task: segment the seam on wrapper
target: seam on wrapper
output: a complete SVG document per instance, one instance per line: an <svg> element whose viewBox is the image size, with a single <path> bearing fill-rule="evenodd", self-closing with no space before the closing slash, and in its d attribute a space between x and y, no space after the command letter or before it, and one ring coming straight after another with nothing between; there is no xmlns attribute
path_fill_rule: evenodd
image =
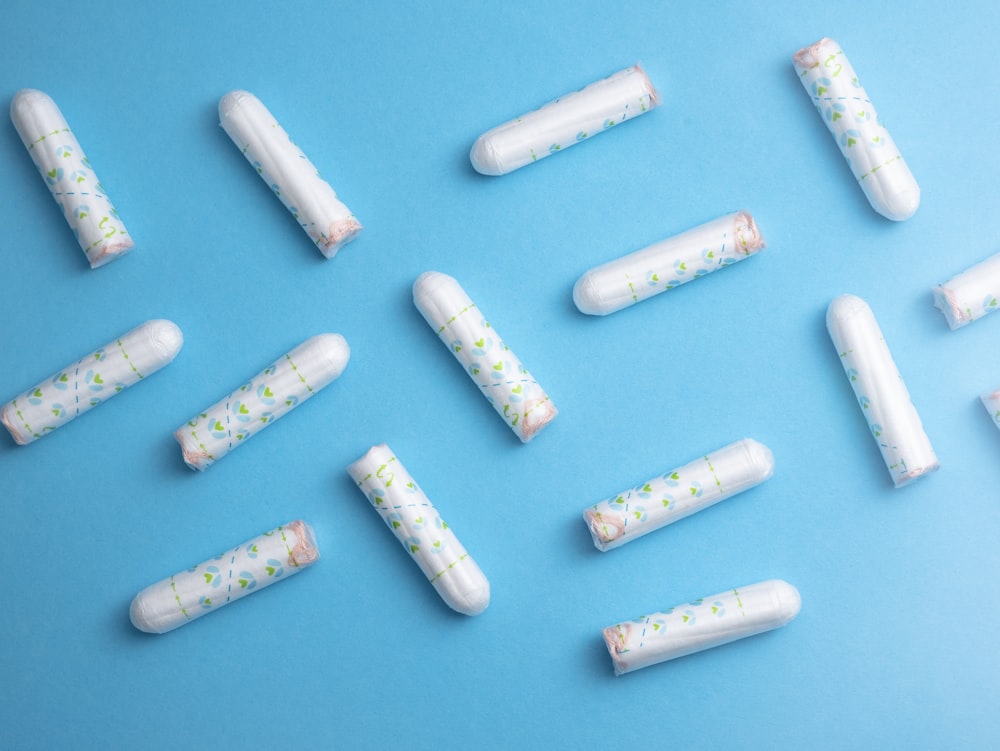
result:
<svg viewBox="0 0 1000 751"><path fill-rule="evenodd" d="M412 477L386 444L380 444L369 449L368 453L347 467L348 473L447 605L457 612L470 616L479 614L487 608L490 600L490 588L488 580Z"/></svg>
<svg viewBox="0 0 1000 751"><path fill-rule="evenodd" d="M356 238L363 228L351 211L340 201L331 185L321 178L319 171L295 144L263 103L249 92L237 90L224 95L219 102L220 124L244 156L321 251L326 258L333 258L342 247Z"/></svg>
<svg viewBox="0 0 1000 751"><path fill-rule="evenodd" d="M837 143L843 155L873 208L880 214L893 221L903 221L913 216L920 205L920 189L888 131L883 124L848 59L834 39L824 38L813 44L801 49L792 56L800 80Z"/></svg>
<svg viewBox="0 0 1000 751"><path fill-rule="evenodd" d="M767 247L753 217L747 211L738 211L721 217L589 270L578 279L573 290L574 303L582 313L590 315L608 315L740 261Z"/></svg>
<svg viewBox="0 0 1000 751"><path fill-rule="evenodd" d="M981 318L1000 308L1000 252L971 267L944 283L933 288L934 304L943 314L950 328L954 330Z"/></svg>
<svg viewBox="0 0 1000 751"><path fill-rule="evenodd" d="M23 143L74 234L91 267L98 268L122 256L134 247L134 243L78 141L55 102L46 93L33 89L21 89L12 99L10 110L11 119Z"/></svg>
<svg viewBox="0 0 1000 751"><path fill-rule="evenodd" d="M624 121L641 115L660 104L660 98L644 70L637 64L553 101L536 110L520 116L488 131L479 137L470 150L470 161L478 173L491 176L503 175L590 138Z"/></svg>

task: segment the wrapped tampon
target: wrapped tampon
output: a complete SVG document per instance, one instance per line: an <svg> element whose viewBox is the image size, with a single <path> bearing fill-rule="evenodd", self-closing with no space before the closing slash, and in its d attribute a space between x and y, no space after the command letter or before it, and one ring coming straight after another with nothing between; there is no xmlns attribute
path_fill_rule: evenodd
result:
<svg viewBox="0 0 1000 751"><path fill-rule="evenodd" d="M490 586L486 577L426 496L386 444L374 446L363 456L347 468L348 473L378 512L389 529L408 552L446 604L457 612L472 616L484 611L490 602Z"/></svg>
<svg viewBox="0 0 1000 751"><path fill-rule="evenodd" d="M602 634L612 660L615 674L620 675L655 664L681 657L784 626L796 617L801 607L801 597L796 588L783 580L769 580L706 597L659 612L605 628Z"/></svg>
<svg viewBox="0 0 1000 751"><path fill-rule="evenodd" d="M169 320L150 320L84 356L79 361L64 368L6 404L0 411L0 419L17 443L22 445L30 443L65 424L165 366L175 358L183 343L182 332Z"/></svg>
<svg viewBox="0 0 1000 751"><path fill-rule="evenodd" d="M583 516L592 535L595 546L602 551L607 551L672 523L764 482L772 476L774 467L773 455L768 447L749 437L726 446L636 487L611 497L584 511Z"/></svg>
<svg viewBox="0 0 1000 751"><path fill-rule="evenodd" d="M305 522L297 520L263 534L226 552L147 587L136 595L130 606L130 619L135 628L143 632L160 634L168 632L274 583L285 579L316 562L320 558L313 531Z"/></svg>
<svg viewBox="0 0 1000 751"><path fill-rule="evenodd" d="M934 304L943 314L951 330L964 326L1000 308L1000 252L968 269L933 289Z"/></svg>
<svg viewBox="0 0 1000 751"><path fill-rule="evenodd" d="M528 442L557 415L557 410L547 394L502 340L455 279L439 272L429 271L418 277L413 288L414 303L427 322L453 354L495 409L523 443Z"/></svg>
<svg viewBox="0 0 1000 751"><path fill-rule="evenodd" d="M350 352L346 341L340 334L319 334L298 345L241 386L181 426L174 434L181 446L185 463L192 469L203 471L240 445L339 377L348 363Z"/></svg>
<svg viewBox="0 0 1000 751"><path fill-rule="evenodd" d="M607 315L747 258L766 246L752 216L744 211L729 214L587 271L575 284L573 292L574 302L581 312L591 315Z"/></svg>
<svg viewBox="0 0 1000 751"><path fill-rule="evenodd" d="M22 89L16 93L11 103L11 118L16 130L78 241L92 268L97 268L123 255L133 248L133 242L80 145L55 102L45 93L32 89Z"/></svg>
<svg viewBox="0 0 1000 751"><path fill-rule="evenodd" d="M873 208L890 220L903 221L914 215L920 203L920 188L886 128L879 117L849 60L834 40L823 38L814 44L799 50L792 58L800 80L839 146L852 171Z"/></svg>
<svg viewBox="0 0 1000 751"><path fill-rule="evenodd" d="M1000 389L996 389L982 394L980 398L984 406L997 428L1000 429Z"/></svg>
<svg viewBox="0 0 1000 751"><path fill-rule="evenodd" d="M865 301L853 295L842 295L831 302L826 317L828 330L873 436L880 449L895 486L899 487L939 468L939 462L871 309Z"/></svg>
<svg viewBox="0 0 1000 751"><path fill-rule="evenodd" d="M480 136L472 147L470 156L473 167L483 175L503 175L589 138L627 120L645 113L660 103L656 90L641 67L637 64L553 101L536 110L494 128Z"/></svg>
<svg viewBox="0 0 1000 751"><path fill-rule="evenodd" d="M218 104L220 124L256 171L327 258L332 258L345 245L355 239L362 229L362 225L353 214L338 198L333 188L320 176L319 172L262 103L252 93L237 90L224 95Z"/></svg>

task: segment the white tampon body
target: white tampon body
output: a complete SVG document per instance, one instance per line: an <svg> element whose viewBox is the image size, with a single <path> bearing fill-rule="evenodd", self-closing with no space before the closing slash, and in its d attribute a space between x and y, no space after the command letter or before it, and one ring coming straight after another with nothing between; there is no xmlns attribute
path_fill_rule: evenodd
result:
<svg viewBox="0 0 1000 751"><path fill-rule="evenodd" d="M854 175L874 209L889 220L902 221L914 216L920 201L920 188L890 135L875 110L847 57L834 40L825 38L796 52L793 61L800 80L838 144Z"/></svg>
<svg viewBox="0 0 1000 751"><path fill-rule="evenodd" d="M613 663L615 674L620 675L655 664L691 654L784 626L796 617L801 607L801 597L796 588L783 580L769 580L706 597L659 612L605 628L603 636Z"/></svg>
<svg viewBox="0 0 1000 751"><path fill-rule="evenodd" d="M237 90L224 95L218 104L220 124L246 158L327 258L331 258L345 245L355 239L362 229L362 225L353 214L338 198L333 188L320 176L319 172L262 103L250 92Z"/></svg>
<svg viewBox="0 0 1000 751"><path fill-rule="evenodd" d="M1000 429L1000 389L996 389L982 394L980 398L984 406L997 428Z"/></svg>
<svg viewBox="0 0 1000 751"><path fill-rule="evenodd" d="M67 366L3 406L0 419L17 443L23 445L30 443L65 424L165 366L175 358L183 343L183 335L172 321L155 319L145 323L86 355L75 363Z"/></svg>
<svg viewBox="0 0 1000 751"><path fill-rule="evenodd" d="M765 243L752 216L746 211L726 215L630 254L589 270L578 279L573 290L573 300L580 312L591 315L607 315L751 256L764 247Z"/></svg>
<svg viewBox="0 0 1000 751"><path fill-rule="evenodd" d="M939 468L939 462L871 309L865 301L848 293L832 300L827 313L827 328L872 434L879 447L895 486L899 487Z"/></svg>
<svg viewBox="0 0 1000 751"><path fill-rule="evenodd" d="M585 510L583 516L592 535L595 546L602 551L607 551L672 523L764 482L773 475L774 459L769 447L747 437L635 487L611 497Z"/></svg>
<svg viewBox="0 0 1000 751"><path fill-rule="evenodd" d="M490 601L490 586L486 577L429 500L388 446L382 444L373 447L363 456L348 467L347 471L447 605L459 613L472 616L484 612Z"/></svg>
<svg viewBox="0 0 1000 751"><path fill-rule="evenodd" d="M305 522L297 520L276 528L213 558L176 574L146 588L137 594L130 605L130 619L135 628L143 632L163 634L256 591L282 580L315 563L320 558L313 531Z"/></svg>
<svg viewBox="0 0 1000 751"><path fill-rule="evenodd" d="M587 139L624 121L645 113L660 103L656 90L641 67L637 64L560 98L540 108L492 129L480 136L471 149L470 158L473 166L480 174L496 176L505 174Z"/></svg>
<svg viewBox="0 0 1000 751"><path fill-rule="evenodd" d="M181 426L174 434L181 446L185 463L192 469L203 471L240 445L339 377L348 363L350 351L346 341L340 334L319 334L298 345L241 386Z"/></svg>
<svg viewBox="0 0 1000 751"><path fill-rule="evenodd" d="M80 145L55 102L45 93L32 89L22 89L16 93L11 103L11 119L21 139L77 239L92 268L97 268L123 255L133 248L133 242Z"/></svg>
<svg viewBox="0 0 1000 751"><path fill-rule="evenodd" d="M933 289L934 305L941 311L952 330L962 327L1000 308L1000 252L968 269Z"/></svg>
<svg viewBox="0 0 1000 751"><path fill-rule="evenodd" d="M453 354L496 410L522 442L528 442L557 415L557 410L547 394L504 342L455 279L439 272L429 271L418 277L413 288L414 303L427 322Z"/></svg>

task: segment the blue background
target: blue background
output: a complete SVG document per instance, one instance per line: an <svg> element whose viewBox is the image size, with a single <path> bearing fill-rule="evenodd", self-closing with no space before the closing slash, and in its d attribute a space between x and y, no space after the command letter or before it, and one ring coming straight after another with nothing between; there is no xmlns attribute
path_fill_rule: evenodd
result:
<svg viewBox="0 0 1000 751"><path fill-rule="evenodd" d="M995 747L1000 658L997 648L1000 437L976 397L1000 383L1000 315L952 333L932 305L930 287L997 251L998 100L992 83L998 5L960 2L719 3L603 2L242 3L6 2L0 27L0 100L27 86L46 90L61 107L138 244L129 256L92 272L10 124L0 126L4 293L0 298L0 398L7 399L145 319L167 317L182 327L186 342L175 362L143 384L28 448L1 440L0 745L6 748L247 748L309 741L321 747L475 748L625 746ZM792 70L791 53L825 35L840 41L922 186L924 202L913 220L895 225L872 211ZM599 629L636 615L774 576L795 583L804 598L800 617L782 630L615 679ZM295 517L312 523L324 558L298 577L164 637L138 633L127 621L129 600L147 585ZM300 341L323 330L343 333L353 357L340 381L203 475L187 470L171 433L176 427ZM847 291L870 301L942 462L940 472L895 491L824 328L828 301ZM343 467L383 440L393 447L491 579L493 603L471 620L447 610L348 478ZM580 515L585 506L747 435L773 448L777 473L767 484L606 555L595 550ZM411 282L429 268L455 275L560 407L560 416L526 447L497 417L411 304ZM755 214L769 248L749 261L604 319L578 314L570 290L582 271L740 207ZM499 179L474 174L466 153L480 132L640 60L659 90L664 106L586 144ZM236 87L258 94L367 228L332 261L325 261L217 125L217 98Z"/></svg>

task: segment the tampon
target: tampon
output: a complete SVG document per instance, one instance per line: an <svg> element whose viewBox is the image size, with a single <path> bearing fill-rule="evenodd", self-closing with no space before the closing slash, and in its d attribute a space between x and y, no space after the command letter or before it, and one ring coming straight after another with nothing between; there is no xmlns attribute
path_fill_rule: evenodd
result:
<svg viewBox="0 0 1000 751"><path fill-rule="evenodd" d="M968 269L933 289L934 304L943 314L951 330L964 326L998 309L1000 302L1000 252Z"/></svg>
<svg viewBox="0 0 1000 751"><path fill-rule="evenodd" d="M23 445L33 442L167 365L175 358L183 343L182 331L169 320L150 320L83 357L79 361L64 368L6 404L0 411L0 419L17 443Z"/></svg>
<svg viewBox="0 0 1000 751"><path fill-rule="evenodd" d="M320 176L319 172L262 103L252 93L237 90L224 95L219 102L220 124L246 158L327 258L332 258L345 245L355 239L362 229L362 225L353 214L338 198L333 188Z"/></svg>
<svg viewBox="0 0 1000 751"><path fill-rule="evenodd" d="M602 551L607 551L672 523L764 482L772 476L774 467L773 454L768 447L749 437L726 446L636 487L611 497L584 511L583 516L591 532L595 546Z"/></svg>
<svg viewBox="0 0 1000 751"><path fill-rule="evenodd" d="M811 97L873 208L889 220L902 221L914 216L920 201L920 189L911 172L860 83L857 74L835 40L825 38L798 51L792 58L801 83Z"/></svg>
<svg viewBox="0 0 1000 751"><path fill-rule="evenodd" d="M316 562L320 558L313 531L307 523L296 520L263 534L226 552L147 587L136 595L130 606L130 619L135 628L143 632L160 634L168 632L206 614L292 575Z"/></svg>
<svg viewBox="0 0 1000 751"><path fill-rule="evenodd" d="M650 615L641 616L630 622L620 623L603 630L604 640L612 659L615 675L620 675L655 664L691 654L781 627L793 620L800 611L801 597L796 588L783 580L769 580L703 598Z"/></svg>
<svg viewBox="0 0 1000 751"><path fill-rule="evenodd" d="M413 289L414 303L427 322L458 360L474 382L482 389L483 394L522 442L528 442L557 415L557 410L547 394L504 342L454 278L431 270L423 274L416 280Z"/></svg>
<svg viewBox="0 0 1000 751"><path fill-rule="evenodd" d="M871 309L865 301L853 295L842 295L831 302L827 314L827 327L863 413L896 487L901 486L939 468L939 462Z"/></svg>
<svg viewBox="0 0 1000 751"><path fill-rule="evenodd" d="M660 103L658 94L643 69L637 64L553 101L536 110L492 129L480 136L472 147L470 156L473 167L481 174L496 176L505 174L585 140L620 123L645 113Z"/></svg>
<svg viewBox="0 0 1000 751"><path fill-rule="evenodd" d="M983 393L980 398L988 413L994 422L998 429L1000 429L1000 389L995 390Z"/></svg>
<svg viewBox="0 0 1000 751"><path fill-rule="evenodd" d="M574 286L573 299L581 313L592 315L607 315L747 258L766 246L752 215L743 211L729 214L590 270L581 276Z"/></svg>
<svg viewBox="0 0 1000 751"><path fill-rule="evenodd" d="M373 447L363 456L348 467L347 471L447 605L458 612L470 616L479 614L487 608L490 600L490 587L487 578L459 541L449 525L444 522L438 512L388 446L382 444Z"/></svg>
<svg viewBox="0 0 1000 751"><path fill-rule="evenodd" d="M346 341L340 334L320 334L307 340L277 360L251 379L179 428L174 434L181 447L185 463L192 469L203 471L240 445L339 377L348 363L350 352Z"/></svg>
<svg viewBox="0 0 1000 751"><path fill-rule="evenodd" d="M16 130L78 241L92 268L97 268L123 255L133 248L133 242L80 145L55 102L45 93L32 89L22 89L16 93L11 103L11 118Z"/></svg>

